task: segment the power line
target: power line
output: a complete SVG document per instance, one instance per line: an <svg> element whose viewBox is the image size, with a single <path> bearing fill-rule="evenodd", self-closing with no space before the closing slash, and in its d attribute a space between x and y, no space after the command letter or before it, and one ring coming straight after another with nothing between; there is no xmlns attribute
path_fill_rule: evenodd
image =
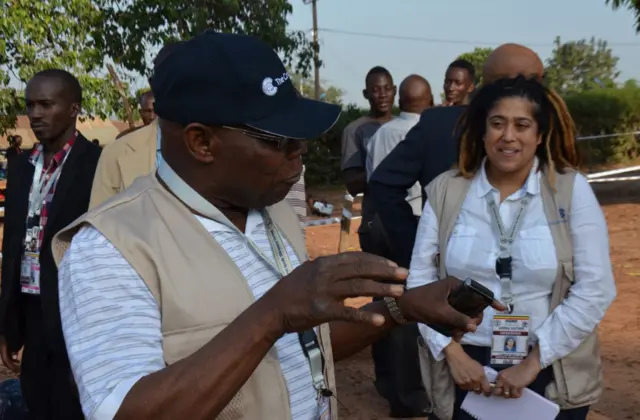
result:
<svg viewBox="0 0 640 420"><path fill-rule="evenodd" d="M409 36L385 34L352 31L327 28L319 28L318 32L355 36L383 39L389 39L409 41L428 43L455 44L459 45L480 46L485 46L490 47L499 45L505 42L494 42L480 41L460 40L433 38ZM636 43L632 42L607 42L607 46L624 47L636 47L640 46L640 42ZM522 43L525 45L532 47L552 47L556 44L550 43Z"/></svg>

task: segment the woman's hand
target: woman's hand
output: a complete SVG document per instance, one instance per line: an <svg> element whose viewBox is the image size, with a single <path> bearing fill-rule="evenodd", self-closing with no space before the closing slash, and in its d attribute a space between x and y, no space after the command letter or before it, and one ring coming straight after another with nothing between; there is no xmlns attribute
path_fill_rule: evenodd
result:
<svg viewBox="0 0 640 420"><path fill-rule="evenodd" d="M444 350L447 361L454 381L461 389L474 392L478 394L483 393L486 395L491 395L491 386L485 374L483 366L465 353L461 345L453 340Z"/></svg>
<svg viewBox="0 0 640 420"><path fill-rule="evenodd" d="M502 396L505 398L520 398L522 394L522 390L531 384L537 377L541 370L538 347L536 346L526 359L519 364L506 369L502 371L498 374L493 392L497 396Z"/></svg>

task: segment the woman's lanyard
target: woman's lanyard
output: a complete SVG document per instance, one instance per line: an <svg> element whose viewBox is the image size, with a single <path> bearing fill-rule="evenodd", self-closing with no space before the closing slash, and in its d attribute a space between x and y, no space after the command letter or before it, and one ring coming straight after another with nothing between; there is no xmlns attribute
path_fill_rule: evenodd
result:
<svg viewBox="0 0 640 420"><path fill-rule="evenodd" d="M51 190L56 182L62 170L62 168L69 154L67 153L63 161L47 179L48 170L44 171L44 153L41 152L34 163L34 175L31 189L29 197L28 217L32 218L40 214L45 200Z"/></svg>
<svg viewBox="0 0 640 420"><path fill-rule="evenodd" d="M491 192L487 197L489 212L494 226L497 230L499 234L499 245L500 249L498 258L496 261L496 272L500 279L501 283L501 302L505 304L507 313L513 313L513 297L511 288L512 272L512 248L514 239L520 228L523 220L523 215L531 199L528 193L520 199L520 207L511 226L506 233L499 209Z"/></svg>
<svg viewBox="0 0 640 420"><path fill-rule="evenodd" d="M219 210L184 182L163 159L159 163L157 175L177 197L189 207L199 213L213 220L217 220L224 217ZM280 232L266 211L262 212L269 242L275 259L275 266L272 259L267 257L252 240L247 238L248 243L260 257L277 271L283 277L289 274L294 269L287 252ZM311 329L298 333L301 346L310 368L314 388L325 396L329 393L323 373L325 361L315 331ZM226 225L241 233L234 225L227 221Z"/></svg>

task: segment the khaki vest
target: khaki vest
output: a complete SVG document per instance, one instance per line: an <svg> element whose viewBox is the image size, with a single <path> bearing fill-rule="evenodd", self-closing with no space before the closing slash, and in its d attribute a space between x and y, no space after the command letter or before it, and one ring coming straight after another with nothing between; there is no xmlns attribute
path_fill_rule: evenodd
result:
<svg viewBox="0 0 640 420"><path fill-rule="evenodd" d="M564 358L553 363L554 380L547 388L546 397L557 403L563 410L591 405L598 401L603 391L603 381L597 329L586 338L578 348ZM543 174L540 183L543 205L555 245L558 262L558 269L555 283L551 298L551 310L555 309L565 299L574 280L573 251L569 222L572 194L576 172L568 169L564 174L556 173L555 188L550 185L547 175ZM427 196L439 222L439 249L445 250L470 185L471 181L457 175L458 170L452 170L440 175L426 187ZM446 252L441 252L439 267L441 279L446 277L445 264Z"/></svg>
<svg viewBox="0 0 640 420"><path fill-rule="evenodd" d="M59 264L75 233L85 224L92 225L114 245L142 278L155 298L161 312L164 358L167 365L188 357L212 339L255 301L246 281L231 258L184 205L164 188L153 174L136 179L128 189L87 213L55 236L52 246L55 262ZM272 347L246 383L218 417L221 420L291 419L289 396L275 348ZM307 260L305 243L296 214L285 201L265 209L295 251L300 261ZM329 325L320 326L319 340L326 360L325 375L329 388L336 393ZM336 398L332 398L333 419L337 419ZM217 221L222 221L224 217L221 213Z"/></svg>

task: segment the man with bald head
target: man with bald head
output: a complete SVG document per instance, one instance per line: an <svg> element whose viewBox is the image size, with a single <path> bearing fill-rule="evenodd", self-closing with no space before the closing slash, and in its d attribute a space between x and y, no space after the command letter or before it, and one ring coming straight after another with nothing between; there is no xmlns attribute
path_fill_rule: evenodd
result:
<svg viewBox="0 0 640 420"><path fill-rule="evenodd" d="M451 168L457 162L457 135L454 131L458 120L466 106L432 107L423 113L420 120L407 135L405 140L398 145L376 169L369 180L368 188L372 203L385 229L393 254L392 259L402 267L409 267L418 223L418 218L413 215L412 208L406 200L406 191L419 181L423 188L439 174ZM519 75L539 78L543 76L544 66L537 54L525 46L510 43L501 45L490 54L483 67L483 77L485 82L491 82L504 77L515 77Z"/></svg>
<svg viewBox="0 0 640 420"><path fill-rule="evenodd" d="M421 76L413 74L404 79L400 85L399 94L399 101L400 113L397 118L381 126L368 144L367 163L366 161L367 179L369 179L376 168L406 136L410 129L419 122L422 112L433 106L433 98L430 84ZM420 186L417 182L408 192L407 200L411 205L414 215L420 216L422 208L422 199Z"/></svg>
<svg viewBox="0 0 640 420"><path fill-rule="evenodd" d="M417 325L402 325L393 329L390 334L373 345L372 352L375 368L375 386L379 393L390 402L390 417L400 418L421 417L426 416L427 401L420 373L416 341L419 335ZM413 74L404 79L400 85L399 92L400 115L381 126L370 141L368 145L366 168L368 180L379 164L405 139L407 133L419 122L422 112L433 106L433 98L430 84L421 76ZM391 257L391 252L384 230L375 214L375 207L371 206L370 214L364 215L360 231L360 243L363 250L385 257ZM416 182L412 187L405 191L406 202L410 205L414 216L420 217L422 209L422 196L420 183Z"/></svg>
<svg viewBox="0 0 640 420"><path fill-rule="evenodd" d="M498 79L512 77L522 75L528 78L542 78L544 71L544 66L539 56L529 48L519 44L508 43L500 46L493 51L487 58L483 66L483 77L485 82L491 82Z"/></svg>

